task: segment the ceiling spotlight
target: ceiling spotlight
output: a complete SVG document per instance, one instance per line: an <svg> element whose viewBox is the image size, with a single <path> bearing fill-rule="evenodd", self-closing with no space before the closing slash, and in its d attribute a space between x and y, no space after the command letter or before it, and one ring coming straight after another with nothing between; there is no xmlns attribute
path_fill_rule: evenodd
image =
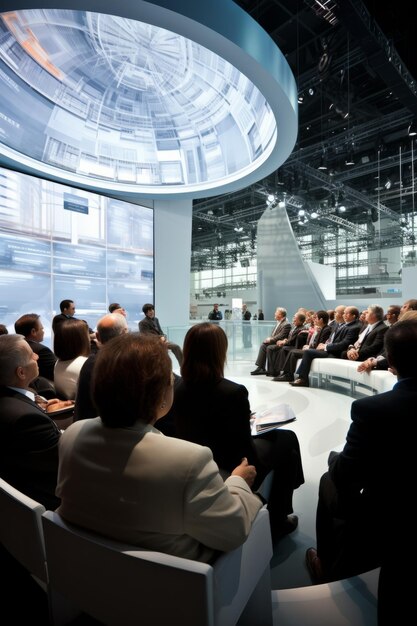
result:
<svg viewBox="0 0 417 626"><path fill-rule="evenodd" d="M314 210L311 214L311 218L313 219L317 219L318 217L318 213L315 211Z"/></svg>
<svg viewBox="0 0 417 626"><path fill-rule="evenodd" d="M234 231L239 233L243 232L243 227L238 224L236 224L235 228L234 226Z"/></svg>
<svg viewBox="0 0 417 626"><path fill-rule="evenodd" d="M309 95L312 96L315 94L315 90L314 87L310 87L308 90Z"/></svg>
<svg viewBox="0 0 417 626"><path fill-rule="evenodd" d="M354 165L355 163L352 153L349 153L345 161L345 165L350 166Z"/></svg>
<svg viewBox="0 0 417 626"><path fill-rule="evenodd" d="M268 194L267 198L268 202L273 203L275 199L275 195L273 194Z"/></svg>
<svg viewBox="0 0 417 626"><path fill-rule="evenodd" d="M305 211L304 209L300 209L298 212L298 215L301 217L305 216Z"/></svg>
<svg viewBox="0 0 417 626"><path fill-rule="evenodd" d="M304 94L302 93L301 92L298 96L298 103L301 104L303 103L304 99Z"/></svg>
<svg viewBox="0 0 417 626"><path fill-rule="evenodd" d="M415 119L414 121L413 119L408 128L408 135L411 136L416 136L417 134L417 125Z"/></svg>
<svg viewBox="0 0 417 626"><path fill-rule="evenodd" d="M343 204L339 206L339 211L341 212L345 212L346 210L346 208Z"/></svg>
<svg viewBox="0 0 417 626"><path fill-rule="evenodd" d="M320 160L320 163L318 167L319 170L325 170L329 169L327 167L325 156L323 155Z"/></svg>
<svg viewBox="0 0 417 626"><path fill-rule="evenodd" d="M387 178L387 179L384 185L385 189L388 190L391 188L392 184L391 180L389 179L391 178Z"/></svg>
<svg viewBox="0 0 417 626"><path fill-rule="evenodd" d="M285 202L286 201L282 200L280 202L279 200L278 207L281 208L285 208Z"/></svg>

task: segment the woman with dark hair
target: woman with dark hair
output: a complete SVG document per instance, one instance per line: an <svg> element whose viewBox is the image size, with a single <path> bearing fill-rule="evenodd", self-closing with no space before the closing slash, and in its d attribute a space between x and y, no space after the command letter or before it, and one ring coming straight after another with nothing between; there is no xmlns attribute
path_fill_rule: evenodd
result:
<svg viewBox="0 0 417 626"><path fill-rule="evenodd" d="M78 380L81 369L90 353L90 339L88 326L85 321L73 318L69 318L59 324L56 328L54 336L54 353L58 359L54 368L54 382L56 393L61 397L72 400L75 399Z"/></svg>
<svg viewBox="0 0 417 626"><path fill-rule="evenodd" d="M210 450L186 441L165 436L155 428L155 423L170 410L173 398L173 377L171 360L166 349L157 337L130 332L114 338L100 348L93 371L92 395L101 417L77 421L66 430L61 439L57 494L62 499L58 512L68 521L120 541L200 561L211 562L219 551L229 551L241 545L249 534L252 522L262 505L261 500L250 491L257 471L242 458L224 483Z"/></svg>
<svg viewBox="0 0 417 626"><path fill-rule="evenodd" d="M296 528L298 521L293 513L292 502L293 490L304 482L299 445L296 435L290 430L274 430L256 437L251 436L248 392L245 387L223 378L228 344L226 334L220 326L207 322L191 326L185 337L183 353L184 359L181 369L182 379L175 388L172 416L175 423L176 436L211 448L214 460L227 475L244 456L257 467L257 476L254 486L255 491L270 471L275 469L268 505L273 535L278 537L288 533Z"/></svg>

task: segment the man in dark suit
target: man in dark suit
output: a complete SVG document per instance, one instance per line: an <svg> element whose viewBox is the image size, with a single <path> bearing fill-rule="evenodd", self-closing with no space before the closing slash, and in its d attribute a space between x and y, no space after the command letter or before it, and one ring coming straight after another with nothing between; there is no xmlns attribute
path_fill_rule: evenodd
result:
<svg viewBox="0 0 417 626"><path fill-rule="evenodd" d="M172 351L176 358L180 366L182 365L183 357L182 349L175 343L168 341L160 326L158 318L155 317L155 312L153 304L148 303L143 305L142 310L145 316L139 323L139 332L146 334L151 334L159 336L166 345L168 349Z"/></svg>
<svg viewBox="0 0 417 626"><path fill-rule="evenodd" d="M296 348L297 340L300 337L300 333L304 330L304 325L306 317L304 313L298 312L293 315L293 325L287 338L285 339L279 340L275 346L270 346L267 350L267 358L268 366L267 375L274 377L279 373L278 364L281 357L285 350L289 351Z"/></svg>
<svg viewBox="0 0 417 626"><path fill-rule="evenodd" d="M60 503L55 494L58 464L58 443L61 433L52 419L35 401L36 396L29 386L38 376L38 357L21 335L0 335L0 476L14 487L50 509L55 509ZM51 402L43 404L46 409Z"/></svg>
<svg viewBox="0 0 417 626"><path fill-rule="evenodd" d="M291 325L287 318L287 311L282 307L276 307L275 316L276 324L271 335L263 340L259 350L256 362L256 369L251 372L252 375L266 375L267 373L266 367L267 367L268 348L277 346L277 342L287 338L291 329Z"/></svg>
<svg viewBox="0 0 417 626"><path fill-rule="evenodd" d="M74 318L75 312L75 302L69 299L65 299L60 302L60 309L61 313L54 316L52 323L52 329L55 334L56 329L59 324L68 319ZM92 328L88 327L89 331L91 347L94 352L96 348L96 334ZM83 320L87 325L87 321Z"/></svg>
<svg viewBox="0 0 417 626"><path fill-rule="evenodd" d="M300 349L293 347L284 346L278 359L276 365L276 370L282 373L274 377L272 381L279 382L289 382L293 381L297 362L303 355L305 350L312 349L316 349L320 343L325 343L330 336L332 330L328 324L329 314L324 310L320 310L314 314L313 318L315 326L315 330L311 336L309 342Z"/></svg>
<svg viewBox="0 0 417 626"><path fill-rule="evenodd" d="M91 380L95 362L97 356L97 352L90 354L80 371L77 388L77 392L74 409L74 421L85 419L97 417L97 410L93 403L91 395ZM129 331L125 317L121 314L113 313L104 316L98 321L96 334L99 348L113 338Z"/></svg>
<svg viewBox="0 0 417 626"><path fill-rule="evenodd" d="M54 381L54 367L57 359L51 349L41 343L44 338L44 329L38 314L32 313L23 315L15 322L14 327L17 334L23 335L26 340L32 349L38 356L38 361L39 375L51 381Z"/></svg>
<svg viewBox="0 0 417 626"><path fill-rule="evenodd" d="M291 386L305 387L309 386L308 376L311 368L311 364L314 358L328 358L326 357L340 358L343 351L347 349L349 345L353 345L357 339L360 331L359 312L357 308L352 306L348 306L344 310L343 316L344 320L344 324L340 324L326 343L319 344L317 349L307 349L303 355L301 363L296 372L299 378L293 382L289 382Z"/></svg>
<svg viewBox="0 0 417 626"><path fill-rule="evenodd" d="M383 348L384 342L384 336L388 328L384 321L384 312L381 306L375 305L370 305L366 311L366 324L364 328L360 333L357 340L353 345L349 346L347 351L342 352L341 358L345 358L354 361L364 361L370 357L377 356Z"/></svg>
<svg viewBox="0 0 417 626"><path fill-rule="evenodd" d="M415 600L401 589L405 581L404 564L414 565L415 548L412 537L402 537L412 526L412 519L404 510L415 490L415 409L417 401L417 321L407 320L393 325L385 334L385 347L390 366L399 379L391 391L354 401L351 407L351 423L342 453L330 452L329 467L320 482L316 523L317 537L317 550L309 548L306 554L306 564L315 583L342 579L381 566L391 573L390 586L387 590L396 613L403 608L403 599L410 604Z"/></svg>

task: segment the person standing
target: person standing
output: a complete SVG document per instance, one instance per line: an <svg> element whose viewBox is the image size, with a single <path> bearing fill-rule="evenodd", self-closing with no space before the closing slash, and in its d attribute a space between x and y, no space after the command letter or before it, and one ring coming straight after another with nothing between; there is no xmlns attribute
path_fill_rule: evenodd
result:
<svg viewBox="0 0 417 626"><path fill-rule="evenodd" d="M264 319L264 314L262 309L258 309L258 320L260 321L264 321L265 317Z"/></svg>
<svg viewBox="0 0 417 626"><path fill-rule="evenodd" d="M219 321L223 319L223 316L221 312L218 308L219 306L216 302L213 306L213 310L209 312L208 317L209 320L214 321Z"/></svg>
<svg viewBox="0 0 417 626"><path fill-rule="evenodd" d="M243 325L242 329L243 347L246 348L252 348L251 338L252 340L252 330L250 324L251 317L252 317L250 312L247 308L247 304L242 304L242 317Z"/></svg>

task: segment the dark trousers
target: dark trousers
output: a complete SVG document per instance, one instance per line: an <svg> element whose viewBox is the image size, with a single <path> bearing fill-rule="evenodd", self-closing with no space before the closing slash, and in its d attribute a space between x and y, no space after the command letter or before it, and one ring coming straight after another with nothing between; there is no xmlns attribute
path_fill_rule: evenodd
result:
<svg viewBox="0 0 417 626"><path fill-rule="evenodd" d="M256 468L257 474L253 490L257 489L270 471L274 470L273 480L267 506L270 515L271 527L284 521L288 514L293 512L292 500L294 490L304 483L304 478L299 443L296 435L293 431L276 429L253 438L255 448L259 463Z"/></svg>
<svg viewBox="0 0 417 626"><path fill-rule="evenodd" d="M316 358L327 358L334 355L329 354L323 350L308 349L303 352L302 361L296 372L301 379L307 380L310 372L311 366L312 361Z"/></svg>
<svg viewBox="0 0 417 626"><path fill-rule="evenodd" d="M372 509L361 494L354 497L342 496L338 492L327 471L321 478L319 489L319 496L316 519L317 550L322 566L324 575L327 582L339 580L371 570L380 565L380 548L382 539L380 531L381 523L372 513Z"/></svg>
<svg viewBox="0 0 417 626"><path fill-rule="evenodd" d="M272 346L276 345L276 341L271 343L262 343L260 346L257 359L256 360L255 364L259 367L263 369L266 369L267 356L267 349L271 346Z"/></svg>

